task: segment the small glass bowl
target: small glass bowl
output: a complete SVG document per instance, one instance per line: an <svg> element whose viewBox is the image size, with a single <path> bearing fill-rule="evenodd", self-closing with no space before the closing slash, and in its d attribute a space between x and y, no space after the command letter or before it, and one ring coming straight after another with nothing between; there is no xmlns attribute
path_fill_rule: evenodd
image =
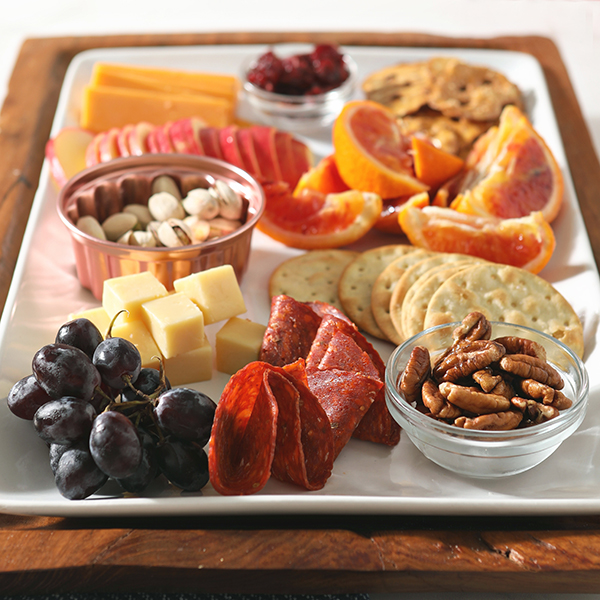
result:
<svg viewBox="0 0 600 600"><path fill-rule="evenodd" d="M59 194L57 207L60 218L69 231L74 249L77 274L81 284L101 300L104 280L145 271L151 271L169 290L173 289L173 281L192 273L231 263L240 282L247 267L253 230L264 210L265 199L262 186L245 171L218 159L180 154L149 154L116 159L86 169L65 183ZM139 203L146 204L151 193L152 181L162 175L170 175L177 183L184 197L189 190L199 187L209 188L218 180L224 181L243 198L246 211L243 225L231 233L200 243L176 247L139 247L98 239L78 229L75 224L80 216L91 215L101 222L109 216L122 210L126 204Z"/></svg>
<svg viewBox="0 0 600 600"><path fill-rule="evenodd" d="M257 118L264 124L285 130L298 132L307 129L318 129L330 126L340 113L345 103L352 99L358 78L356 62L348 55L344 54L343 59L349 73L348 77L340 86L322 94L297 96L280 94L269 92L247 81L247 73L256 62L257 58L252 58L244 64L242 71L243 88L245 97Z"/></svg>
<svg viewBox="0 0 600 600"><path fill-rule="evenodd" d="M415 346L425 346L433 358L452 344L452 332L460 323L445 324L428 329L411 338L395 349L389 359L386 371L386 403L393 417L404 430L416 447L431 461L455 473L474 478L496 478L524 472L538 465L556 451L562 442L575 432L584 418L588 404L589 384L587 371L581 360L565 345L548 335L527 327L499 322L492 322L492 338L504 336L518 336L533 340L545 346L548 361L559 371L565 383L563 393L574 402L569 409L561 411L559 416L544 423L510 431L482 431L465 429L439 421L424 414L407 402L398 388L398 381Z"/></svg>

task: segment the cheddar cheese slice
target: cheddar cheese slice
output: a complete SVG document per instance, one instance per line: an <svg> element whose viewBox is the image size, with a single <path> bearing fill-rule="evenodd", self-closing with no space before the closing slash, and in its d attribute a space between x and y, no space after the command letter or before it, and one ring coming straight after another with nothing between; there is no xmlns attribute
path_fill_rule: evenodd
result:
<svg viewBox="0 0 600 600"><path fill-rule="evenodd" d="M201 117L209 126L224 127L232 122L234 115L234 104L226 99L197 93L193 94L174 94L149 90L132 89L109 86L100 86L88 85L84 88L80 121L81 127L94 132L106 131L114 127L123 127L128 124L146 121L155 125L190 117Z"/></svg>

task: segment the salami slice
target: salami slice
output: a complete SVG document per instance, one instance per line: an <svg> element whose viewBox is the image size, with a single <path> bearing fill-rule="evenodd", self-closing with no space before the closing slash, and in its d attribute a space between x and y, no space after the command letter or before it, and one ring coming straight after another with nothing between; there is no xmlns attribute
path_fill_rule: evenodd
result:
<svg viewBox="0 0 600 600"><path fill-rule="evenodd" d="M334 451L334 457L338 456L351 437L353 432L370 407L383 384L379 379L375 379L356 372L332 369L330 370L315 370L308 373L309 388L315 394L329 419L333 433Z"/></svg>
<svg viewBox="0 0 600 600"><path fill-rule="evenodd" d="M297 301L287 295L280 295L273 298L271 304L271 311L259 357L261 361L280 367L294 362L299 358L306 358L322 319L308 304Z"/></svg>
<svg viewBox="0 0 600 600"><path fill-rule="evenodd" d="M233 375L226 386L217 405L209 445L209 474L211 483L217 492L224 495L245 495L254 493L263 488L269 478L276 445L278 406L270 388L266 384L266 376L270 366L264 363L254 361Z"/></svg>
<svg viewBox="0 0 600 600"><path fill-rule="evenodd" d="M309 389L283 370L273 367L269 377L269 384L278 404L277 438L275 453L270 473L277 479L297 484L309 490L321 489L331 475L334 457L333 446L333 435L327 415L318 400Z"/></svg>

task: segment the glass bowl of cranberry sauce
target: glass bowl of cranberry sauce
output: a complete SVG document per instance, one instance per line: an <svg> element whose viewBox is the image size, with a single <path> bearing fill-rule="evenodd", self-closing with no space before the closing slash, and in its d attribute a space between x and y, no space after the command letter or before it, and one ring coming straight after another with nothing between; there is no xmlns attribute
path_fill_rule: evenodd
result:
<svg viewBox="0 0 600 600"><path fill-rule="evenodd" d="M357 70L356 64L348 54L342 53L338 47L328 44L318 44L298 53L298 46L284 45L269 48L262 54L247 61L243 67L244 95L258 121L285 130L299 131L310 128L323 128L331 125L343 107L352 97L356 88Z"/></svg>

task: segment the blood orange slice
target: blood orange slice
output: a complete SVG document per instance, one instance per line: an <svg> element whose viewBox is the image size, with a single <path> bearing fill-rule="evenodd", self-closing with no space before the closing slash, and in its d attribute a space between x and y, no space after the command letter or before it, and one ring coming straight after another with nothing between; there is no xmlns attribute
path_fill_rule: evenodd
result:
<svg viewBox="0 0 600 600"><path fill-rule="evenodd" d="M540 272L550 259L555 247L555 239L552 229L540 212L534 212L525 217L506 219L461 214L452 209L434 206L419 208L408 203L399 215L399 223L412 244L429 250L472 255L494 262L520 267L535 273Z"/></svg>
<svg viewBox="0 0 600 600"><path fill-rule="evenodd" d="M334 123L333 132L333 140L336 165L343 180L351 189L373 192L385 199L417 193L428 189L427 185L417 180L414 173L412 157L409 152L411 140L402 134L391 111L378 103L360 100L347 103Z"/></svg>
<svg viewBox="0 0 600 600"><path fill-rule="evenodd" d="M492 215L504 218L518 218L539 210L548 222L552 222L559 212L563 200L564 182L559 165L545 142L518 108L508 105L502 113L498 127L491 130L477 143L467 161L467 171L456 196L450 206L462 213L484 216Z"/></svg>
<svg viewBox="0 0 600 600"><path fill-rule="evenodd" d="M359 239L369 231L379 216L382 206L381 198L376 194L352 190L337 194L324 194L314 190L306 189L297 196L292 195L289 186L283 181L263 184L266 197L266 206L257 228L274 239L288 246L303 249L321 249L334 248L347 245Z"/></svg>

